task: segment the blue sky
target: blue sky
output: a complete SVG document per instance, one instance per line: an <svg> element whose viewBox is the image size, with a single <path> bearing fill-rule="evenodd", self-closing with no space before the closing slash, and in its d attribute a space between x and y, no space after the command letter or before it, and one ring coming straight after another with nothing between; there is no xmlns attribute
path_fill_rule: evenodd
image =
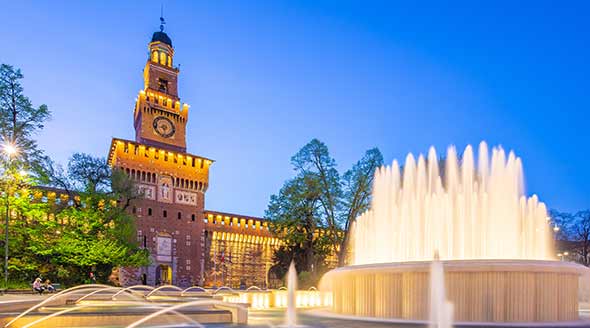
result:
<svg viewBox="0 0 590 328"><path fill-rule="evenodd" d="M207 209L262 216L268 200L292 174L289 157L314 136L327 143L342 172L350 167L368 148L379 146L387 162L404 158L408 152L425 152L433 144L441 151L450 143L460 148L483 140L515 150L524 160L527 194L535 193L553 209L572 211L590 207L590 123L588 88L590 41L589 3L575 0L562 7L554 1L458 2L423 3L356 1L164 1L167 33L171 36L176 50L175 62L180 65L180 97L191 105L187 139L189 152L215 159L206 200ZM25 91L35 104L47 103L54 117L39 136L41 145L49 155L64 164L74 151L106 156L111 136L133 139L132 113L134 98L142 86L142 71L151 34L158 29L160 1L43 2L9 1L2 3L2 46L0 61L23 69Z"/></svg>

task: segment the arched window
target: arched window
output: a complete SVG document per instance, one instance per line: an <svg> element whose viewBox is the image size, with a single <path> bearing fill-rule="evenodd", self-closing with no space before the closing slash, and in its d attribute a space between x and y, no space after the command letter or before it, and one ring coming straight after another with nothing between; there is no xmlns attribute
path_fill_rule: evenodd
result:
<svg viewBox="0 0 590 328"><path fill-rule="evenodd" d="M167 210L163 210L163 217L166 218L167 216Z"/></svg>
<svg viewBox="0 0 590 328"><path fill-rule="evenodd" d="M170 57L169 55L167 59L167 66L171 67L172 63L171 65L172 59L171 55Z"/></svg>
<svg viewBox="0 0 590 328"><path fill-rule="evenodd" d="M143 238L143 247L146 248L147 248L147 236L144 235Z"/></svg>
<svg viewBox="0 0 590 328"><path fill-rule="evenodd" d="M182 219L182 213L180 212L178 212L177 217L178 219Z"/></svg>
<svg viewBox="0 0 590 328"><path fill-rule="evenodd" d="M152 54L152 61L157 63L158 61L158 53L157 51L153 51Z"/></svg>
<svg viewBox="0 0 590 328"><path fill-rule="evenodd" d="M136 214L137 210L136 206L133 206L132 211L133 214Z"/></svg>
<svg viewBox="0 0 590 328"><path fill-rule="evenodd" d="M166 53L162 52L160 54L160 64L162 65L166 65L167 59L167 57Z"/></svg>
<svg viewBox="0 0 590 328"><path fill-rule="evenodd" d="M191 217L191 221L195 222L193 221L195 221L195 216L196 218L195 214L192 214Z"/></svg>
<svg viewBox="0 0 590 328"><path fill-rule="evenodd" d="M152 216L152 208L148 208L148 216Z"/></svg>

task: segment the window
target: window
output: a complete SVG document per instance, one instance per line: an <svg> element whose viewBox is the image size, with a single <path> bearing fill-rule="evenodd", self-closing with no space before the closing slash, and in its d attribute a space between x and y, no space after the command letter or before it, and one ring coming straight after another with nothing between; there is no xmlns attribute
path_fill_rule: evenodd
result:
<svg viewBox="0 0 590 328"><path fill-rule="evenodd" d="M133 206L132 211L133 214L136 214L137 213L137 209L136 206Z"/></svg>
<svg viewBox="0 0 590 328"><path fill-rule="evenodd" d="M191 217L191 221L193 221L194 223L195 219L195 214L192 214Z"/></svg>
<svg viewBox="0 0 590 328"><path fill-rule="evenodd" d="M162 52L160 54L160 64L162 65L166 65L167 58L166 53Z"/></svg>
<svg viewBox="0 0 590 328"><path fill-rule="evenodd" d="M147 236L144 235L143 238L143 247L146 248L147 248Z"/></svg>
<svg viewBox="0 0 590 328"><path fill-rule="evenodd" d="M168 81L164 79L160 78L158 80L158 85L159 91L166 92L168 91Z"/></svg>
<svg viewBox="0 0 590 328"><path fill-rule="evenodd" d="M148 208L148 216L152 216L152 208Z"/></svg>
<svg viewBox="0 0 590 328"><path fill-rule="evenodd" d="M167 211L165 210L163 210L163 217L166 218L167 216Z"/></svg>
<svg viewBox="0 0 590 328"><path fill-rule="evenodd" d="M178 212L177 217L178 219L182 219L182 213L180 212Z"/></svg>
<svg viewBox="0 0 590 328"><path fill-rule="evenodd" d="M153 51L152 54L152 61L157 63L158 61L158 53L157 51Z"/></svg>

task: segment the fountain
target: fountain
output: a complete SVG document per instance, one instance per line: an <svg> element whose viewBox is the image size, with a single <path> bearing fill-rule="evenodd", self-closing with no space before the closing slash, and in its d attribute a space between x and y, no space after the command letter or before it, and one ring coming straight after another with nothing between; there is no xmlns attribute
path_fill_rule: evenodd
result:
<svg viewBox="0 0 590 328"><path fill-rule="evenodd" d="M452 320L453 306L446 298L444 276L444 270L437 251L435 253L434 259L431 263L430 270L430 328L452 328Z"/></svg>
<svg viewBox="0 0 590 328"><path fill-rule="evenodd" d="M481 142L477 162L472 147L468 145L460 159L454 147L449 147L445 161L440 162L433 147L429 151L427 157L408 155L402 169L395 160L391 166L378 169L374 179L371 209L357 218L351 232L352 265L330 271L323 277L322 290L332 292L332 313L377 318L426 322L429 317L429 299L440 294L430 290L429 275L433 251L438 250L441 261L432 262L432 275L445 269L444 282L449 299L454 305L454 318L460 322L549 322L578 320L578 277L586 268L573 263L555 261L552 233L549 225L546 206L535 196L527 198L524 194L522 161L511 152L507 156L502 148L493 148L490 156L487 144ZM439 303L435 308L445 308Z"/></svg>
<svg viewBox="0 0 590 328"><path fill-rule="evenodd" d="M229 303L214 299L207 295L203 297L188 297L180 295L176 286L164 286L158 289L146 286L134 286L126 288L94 284L77 286L57 293L44 300L36 301L32 304L26 299L20 306L14 301L12 308L0 310L0 326L7 327L52 327L56 326L65 327L103 327L122 326L135 327L148 323L152 326L201 327L203 323L222 324L247 324L247 309L242 305ZM151 294L144 294L146 290L158 291L166 293L165 289L174 290L175 296L156 297ZM140 293L133 293L137 290L144 290ZM130 300L120 300L124 296ZM16 316L16 311L23 311Z"/></svg>
<svg viewBox="0 0 590 328"><path fill-rule="evenodd" d="M292 261L289 268L287 276L287 280L288 294L287 299L286 322L286 327L294 327L297 325L296 320L296 301L297 279L297 274L294 262Z"/></svg>

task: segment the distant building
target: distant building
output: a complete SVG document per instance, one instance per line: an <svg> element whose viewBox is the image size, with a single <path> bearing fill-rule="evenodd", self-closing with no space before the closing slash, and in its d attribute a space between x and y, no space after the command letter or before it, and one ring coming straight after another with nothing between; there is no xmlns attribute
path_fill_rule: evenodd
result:
<svg viewBox="0 0 590 328"><path fill-rule="evenodd" d="M140 268L124 268L120 270L120 280L123 285L142 284L154 285L161 284L215 286L225 285L235 287L255 285L264 286L268 283L268 274L272 261L273 249L279 247L280 241L272 237L265 219L205 210L205 195L209 185L209 168L215 162L207 157L187 153L186 128L189 117L189 106L180 102L178 91L178 81L179 69L174 66L174 49L170 38L161 27L160 31L154 33L148 47L149 53L143 73L144 83L135 103L134 114L135 140L112 139L108 160L111 167L124 170L137 184L144 197L134 201L130 209L137 218L137 240L141 246L149 250L152 262L151 266Z"/></svg>

